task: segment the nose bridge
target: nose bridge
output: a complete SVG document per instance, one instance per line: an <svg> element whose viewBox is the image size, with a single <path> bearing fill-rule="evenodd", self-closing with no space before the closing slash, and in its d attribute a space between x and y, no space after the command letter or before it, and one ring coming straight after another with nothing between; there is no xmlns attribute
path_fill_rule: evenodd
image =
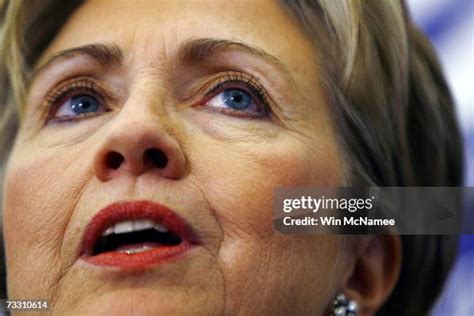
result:
<svg viewBox="0 0 474 316"><path fill-rule="evenodd" d="M131 117L147 115L149 119L165 118L168 114L167 104L168 104L168 94L164 88L164 84L160 83L157 79L148 77L138 80L130 87L128 96L120 111L120 116Z"/></svg>
<svg viewBox="0 0 474 316"><path fill-rule="evenodd" d="M165 126L168 121L166 108L164 99L156 89L150 89L150 85L149 81L144 81L140 84L137 84L130 90L130 94L118 113L107 132L107 138L119 145L125 146L134 144L144 146L151 146L159 140L162 141L170 137L166 132Z"/></svg>
<svg viewBox="0 0 474 316"><path fill-rule="evenodd" d="M99 145L94 156L94 170L97 177L104 182L125 173L134 176L138 176L147 171L152 171L161 176L174 179L179 178L184 170L185 158L178 141L169 134L165 125L170 124L169 116L166 108L165 99L159 89L155 89L142 82L142 85L135 85L116 117L111 121L102 141Z"/></svg>

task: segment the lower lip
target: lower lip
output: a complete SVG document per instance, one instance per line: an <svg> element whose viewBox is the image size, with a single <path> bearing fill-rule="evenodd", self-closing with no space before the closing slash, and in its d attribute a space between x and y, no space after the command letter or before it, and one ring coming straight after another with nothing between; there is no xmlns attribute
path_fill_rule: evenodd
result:
<svg viewBox="0 0 474 316"><path fill-rule="evenodd" d="M131 269L141 269L158 265L159 264L177 259L183 254L192 248L192 246L183 240L179 245L173 246L161 246L137 253L128 253L121 251L114 251L103 253L98 255L85 257L84 261L97 266L122 268Z"/></svg>

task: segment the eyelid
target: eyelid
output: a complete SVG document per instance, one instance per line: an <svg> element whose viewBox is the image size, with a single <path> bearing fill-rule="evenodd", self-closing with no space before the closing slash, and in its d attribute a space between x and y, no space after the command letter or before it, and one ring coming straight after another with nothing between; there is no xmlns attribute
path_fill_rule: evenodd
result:
<svg viewBox="0 0 474 316"><path fill-rule="evenodd" d="M232 87L241 89L251 94L257 104L262 107L262 114L258 115L262 118L269 117L272 113L273 103L265 88L255 76L238 71L228 71L220 74L218 78L199 89L198 94L204 95L204 100L201 100L198 105L205 106L208 101L217 94ZM44 98L44 103L41 107L41 116L42 120L45 124L54 118L55 111L75 92L85 92L98 98L107 113L110 109L109 104L114 102L116 98L110 94L98 84L94 78L84 76L67 80L51 90Z"/></svg>
<svg viewBox="0 0 474 316"><path fill-rule="evenodd" d="M255 99L254 102L257 102L258 106L262 107L262 112L259 117L267 117L271 114L272 102L270 99L266 90L256 77L235 71L229 71L217 79L217 82L213 82L210 88L204 89L208 92L204 92L204 100L200 102L200 106L205 106L207 102L220 93L227 89L235 88L240 89L250 94ZM242 111L238 111L243 113Z"/></svg>
<svg viewBox="0 0 474 316"><path fill-rule="evenodd" d="M97 98L105 109L108 110L106 101L112 97L108 94L97 84L93 78L87 77L80 77L68 80L64 82L57 87L51 90L44 98L44 102L41 108L41 114L42 118L45 123L55 118L54 114L58 109L66 100L74 95L74 93L82 93L91 95Z"/></svg>

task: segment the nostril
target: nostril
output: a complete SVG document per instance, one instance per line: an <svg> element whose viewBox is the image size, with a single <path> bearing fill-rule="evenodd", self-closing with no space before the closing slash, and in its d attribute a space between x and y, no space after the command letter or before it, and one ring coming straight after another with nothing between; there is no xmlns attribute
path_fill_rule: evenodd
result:
<svg viewBox="0 0 474 316"><path fill-rule="evenodd" d="M106 157L106 166L112 169L117 169L120 167L124 160L124 156L117 152L112 152L108 153Z"/></svg>
<svg viewBox="0 0 474 316"><path fill-rule="evenodd" d="M152 148L146 150L144 156L145 164L148 160L149 161L155 166L158 168L162 169L166 167L168 162L168 159L166 155L163 151L156 149Z"/></svg>

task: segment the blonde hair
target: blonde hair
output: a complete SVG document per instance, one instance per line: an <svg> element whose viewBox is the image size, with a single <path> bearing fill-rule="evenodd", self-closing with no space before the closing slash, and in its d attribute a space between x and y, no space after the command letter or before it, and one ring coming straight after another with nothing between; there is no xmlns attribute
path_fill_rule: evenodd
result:
<svg viewBox="0 0 474 316"><path fill-rule="evenodd" d="M430 43L411 21L403 1L394 0L281 0L281 5L300 23L302 30L308 34L321 57L321 76L328 92L340 144L350 176L348 184L364 186L458 186L462 184L462 147L451 96ZM72 1L63 2L52 0L44 1L30 0L27 6L25 1L9 1L2 15L0 70L1 95L0 100L0 144L4 149L1 154L0 163L6 158L18 126L18 116L21 112L28 74L38 57L80 2ZM382 311L386 314L422 315L427 313L439 292L455 257L457 239L453 236L402 236L403 254L402 273L396 289ZM420 300L411 299L415 291Z"/></svg>
<svg viewBox="0 0 474 316"><path fill-rule="evenodd" d="M10 5L5 7L5 3L2 3L3 12L1 12L2 26L0 30L0 62L0 71L2 75L0 77L0 87L1 91L0 100L0 148L4 148L0 153L0 163L4 162L7 154L7 148L11 147L16 130L18 127L17 110L16 104L22 104L25 93L24 86L24 72L21 47L22 45L19 24L20 2L15 2Z"/></svg>

